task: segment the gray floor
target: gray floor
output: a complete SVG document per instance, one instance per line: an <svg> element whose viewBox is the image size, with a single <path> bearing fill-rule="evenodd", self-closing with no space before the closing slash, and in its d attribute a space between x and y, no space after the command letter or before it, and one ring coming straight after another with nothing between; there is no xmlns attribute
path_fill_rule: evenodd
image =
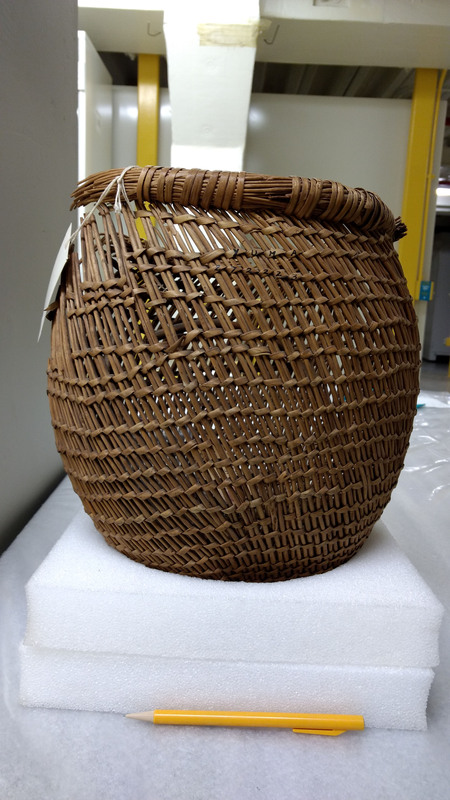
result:
<svg viewBox="0 0 450 800"><path fill-rule="evenodd" d="M427 391L450 392L449 361L447 360L432 362L423 360L420 375L420 386L422 390Z"/></svg>

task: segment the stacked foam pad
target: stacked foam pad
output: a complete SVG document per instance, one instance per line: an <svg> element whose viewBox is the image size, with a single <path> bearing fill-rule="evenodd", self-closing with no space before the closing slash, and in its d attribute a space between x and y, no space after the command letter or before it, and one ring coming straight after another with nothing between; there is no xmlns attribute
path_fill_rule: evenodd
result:
<svg viewBox="0 0 450 800"><path fill-rule="evenodd" d="M443 608L380 522L360 552L345 565L322 575L269 584L211 581L160 572L134 562L107 546L88 516L80 512L27 584L28 621L21 657L21 698L24 705L127 713L161 707L363 714L368 727L425 729L427 698L438 660L438 637Z"/></svg>

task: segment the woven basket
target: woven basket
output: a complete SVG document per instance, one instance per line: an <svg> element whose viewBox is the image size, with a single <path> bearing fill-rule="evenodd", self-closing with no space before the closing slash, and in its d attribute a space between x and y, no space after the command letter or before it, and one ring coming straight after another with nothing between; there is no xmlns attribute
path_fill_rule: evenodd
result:
<svg viewBox="0 0 450 800"><path fill-rule="evenodd" d="M86 205L104 196L81 230L81 260L72 252L62 277L58 298L52 310L52 338L48 374L48 391L57 447L74 488L107 543L136 561L157 569L208 578L253 581L281 580L330 570L349 559L365 541L390 498L404 461L416 409L419 365L419 340L414 310L393 244L406 231L376 195L329 181L137 166L121 177L127 200L113 210L120 170L90 176L74 193L74 206Z"/></svg>

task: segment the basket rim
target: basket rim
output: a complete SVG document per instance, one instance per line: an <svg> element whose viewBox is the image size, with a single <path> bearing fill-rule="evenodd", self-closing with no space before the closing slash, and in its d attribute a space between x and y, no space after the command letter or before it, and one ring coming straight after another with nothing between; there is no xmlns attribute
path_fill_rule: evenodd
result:
<svg viewBox="0 0 450 800"><path fill-rule="evenodd" d="M206 210L212 208L235 211L250 209L272 210L299 219L317 219L329 222L353 224L364 231L390 235L396 241L406 234L406 227L391 211L378 195L362 188L351 188L336 181L294 176L276 176L246 172L233 172L151 166L119 168L92 174L80 181L76 190L72 194L73 202L71 208L81 207L100 200L107 204L115 201L116 183L121 178L128 200L137 202L142 208L144 202L176 203ZM110 183L112 187L104 194Z"/></svg>

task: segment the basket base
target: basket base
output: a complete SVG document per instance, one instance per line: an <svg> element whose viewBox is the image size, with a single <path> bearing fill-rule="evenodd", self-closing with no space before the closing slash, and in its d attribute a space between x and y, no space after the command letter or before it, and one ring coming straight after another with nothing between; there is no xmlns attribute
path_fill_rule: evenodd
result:
<svg viewBox="0 0 450 800"><path fill-rule="evenodd" d="M239 553L233 553L232 546L220 553L218 548L211 555L197 558L185 548L176 553L163 551L150 542L148 549L144 550L142 537L137 548L135 541L126 539L121 531L120 537L115 536L111 529L105 530L94 520L97 528L109 545L129 558L150 568L181 575L213 580L255 582L277 582L324 573L334 569L345 563L355 555L368 538L379 515L378 513L375 518L354 534L347 533L339 540L332 531L329 539L317 539L308 544L295 543L296 533L298 539L300 532L290 531L278 536L285 543L265 549L252 550L250 540L246 551L242 549L242 542L239 542ZM291 538L292 544L285 544L287 538Z"/></svg>

